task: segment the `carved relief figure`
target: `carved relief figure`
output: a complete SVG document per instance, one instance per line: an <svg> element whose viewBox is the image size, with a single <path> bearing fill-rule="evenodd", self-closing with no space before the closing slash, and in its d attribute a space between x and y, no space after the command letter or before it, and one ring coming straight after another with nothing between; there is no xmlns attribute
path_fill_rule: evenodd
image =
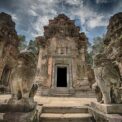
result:
<svg viewBox="0 0 122 122"><path fill-rule="evenodd" d="M121 102L120 97L119 91L120 83L120 77L118 73L111 62L111 60L107 59L106 55L104 54L97 54L94 58L94 66L95 78L99 88L100 88L101 91L103 96L103 100L105 104L118 103L120 103Z"/></svg>

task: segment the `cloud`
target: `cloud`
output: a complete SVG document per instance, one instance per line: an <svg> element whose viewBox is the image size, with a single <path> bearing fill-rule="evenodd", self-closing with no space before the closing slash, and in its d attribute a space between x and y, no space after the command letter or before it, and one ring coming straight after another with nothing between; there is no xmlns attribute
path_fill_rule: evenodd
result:
<svg viewBox="0 0 122 122"><path fill-rule="evenodd" d="M108 22L104 16L97 16L90 18L87 23L87 27L91 29L102 26L107 26L108 24Z"/></svg>
<svg viewBox="0 0 122 122"><path fill-rule="evenodd" d="M107 3L111 1L109 0L96 0L96 2L97 4L102 3Z"/></svg>
<svg viewBox="0 0 122 122"><path fill-rule="evenodd" d="M51 19L52 19L59 14L62 13L66 14L69 18L77 20L76 23L76 24L81 27L81 30L86 32L88 33L93 31L90 30L94 29L93 30L98 27L104 27L108 24L108 20L111 15L122 10L121 3L122 5L122 1L120 0L0 0L0 11L3 11L8 13L11 14L13 19L16 23L16 28L19 34L23 34L27 36L28 40L35 37L35 36L42 35L43 35L43 26L48 24L48 20Z"/></svg>

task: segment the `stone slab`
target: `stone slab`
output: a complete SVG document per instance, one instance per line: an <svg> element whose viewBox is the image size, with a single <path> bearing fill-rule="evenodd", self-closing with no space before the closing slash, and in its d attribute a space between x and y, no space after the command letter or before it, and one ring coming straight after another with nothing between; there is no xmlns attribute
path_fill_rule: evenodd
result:
<svg viewBox="0 0 122 122"><path fill-rule="evenodd" d="M101 104L97 102L91 102L91 107L93 107L93 108L98 110L104 113L109 114L122 114L122 104Z"/></svg>
<svg viewBox="0 0 122 122"><path fill-rule="evenodd" d="M96 121L97 122L122 122L122 115L120 114L107 114L96 109L91 107L89 107L89 113L93 116Z"/></svg>
<svg viewBox="0 0 122 122"><path fill-rule="evenodd" d="M0 112L29 112L35 109L36 105L36 103L30 106L31 105L25 105L27 104L23 105L11 105L6 103L2 103L1 105L0 103Z"/></svg>
<svg viewBox="0 0 122 122"><path fill-rule="evenodd" d="M8 122L31 122L36 121L37 117L37 112L35 108L34 110L30 112L25 112L27 113L23 112L8 112L3 115L3 121Z"/></svg>
<svg viewBox="0 0 122 122"><path fill-rule="evenodd" d="M79 114L84 113L88 113L88 107L86 106L43 106L43 110L42 113L65 113L63 114L70 113L81 113Z"/></svg>
<svg viewBox="0 0 122 122"><path fill-rule="evenodd" d="M92 116L89 114L84 114L78 113L80 114L76 113L78 114L74 113L70 114L72 113L68 114L60 114L52 113L54 114L50 113L43 113L45 114L41 114L40 119L41 121L39 122L92 122Z"/></svg>

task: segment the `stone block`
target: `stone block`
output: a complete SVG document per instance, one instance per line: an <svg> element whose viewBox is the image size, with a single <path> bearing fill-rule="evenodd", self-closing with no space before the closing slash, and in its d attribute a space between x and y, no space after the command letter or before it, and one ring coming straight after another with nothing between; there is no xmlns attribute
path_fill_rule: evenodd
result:
<svg viewBox="0 0 122 122"><path fill-rule="evenodd" d="M5 113L3 117L3 121L8 122L30 122L37 121L37 112L35 108L34 110L30 112L25 112L27 113L23 112L9 112Z"/></svg>
<svg viewBox="0 0 122 122"><path fill-rule="evenodd" d="M122 114L122 104L101 104L97 102L91 102L91 107L104 113L109 114Z"/></svg>

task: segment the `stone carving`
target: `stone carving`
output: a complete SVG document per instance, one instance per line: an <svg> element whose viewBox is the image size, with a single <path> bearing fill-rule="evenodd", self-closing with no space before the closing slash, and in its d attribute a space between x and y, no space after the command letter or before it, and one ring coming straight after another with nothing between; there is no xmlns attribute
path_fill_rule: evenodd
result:
<svg viewBox="0 0 122 122"><path fill-rule="evenodd" d="M120 77L118 73L111 62L111 60L107 59L106 55L104 54L97 54L94 58L94 66L95 78L98 85L98 88L100 88L100 90L103 96L103 102L106 104L116 103L120 103L121 102L120 97L119 91L120 83Z"/></svg>
<svg viewBox="0 0 122 122"><path fill-rule="evenodd" d="M122 12L120 12L114 15L110 18L108 27L107 28L106 38L104 39L105 49L104 51L108 57L108 58L112 60L114 64L116 61L116 64L119 70L121 76L122 78L122 40L121 42L122 38L122 20L121 22L122 18Z"/></svg>
<svg viewBox="0 0 122 122"><path fill-rule="evenodd" d="M93 67L92 69L91 65L87 65L87 74L90 88L92 88L92 86L95 82L95 77Z"/></svg>
<svg viewBox="0 0 122 122"><path fill-rule="evenodd" d="M30 50L25 50L20 53L18 57L18 61L17 65L14 69L12 74L13 74L11 85L12 99L11 98L10 103L17 104L15 103L20 104L24 104L29 103L28 105L32 103L33 105L34 101L33 98L35 94L38 87L37 84L33 84L34 79L36 71L36 60L35 60L36 58L34 53Z"/></svg>
<svg viewBox="0 0 122 122"><path fill-rule="evenodd" d="M96 81L92 86L92 88L95 92L97 100L97 102L103 103L101 102L103 102L102 98L103 96L99 86L98 85Z"/></svg>

